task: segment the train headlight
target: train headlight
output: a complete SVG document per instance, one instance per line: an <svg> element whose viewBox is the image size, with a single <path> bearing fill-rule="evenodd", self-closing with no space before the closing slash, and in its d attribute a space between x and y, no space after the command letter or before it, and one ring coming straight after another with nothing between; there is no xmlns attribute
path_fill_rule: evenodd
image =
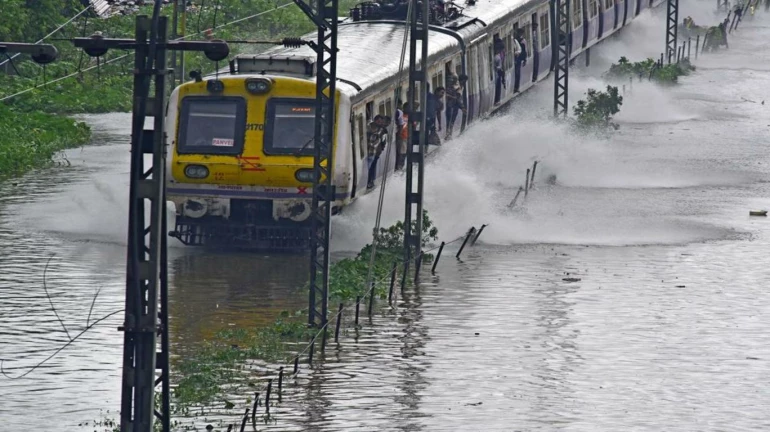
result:
<svg viewBox="0 0 770 432"><path fill-rule="evenodd" d="M211 93L221 93L224 91L224 87L225 87L223 82L219 80L208 80L206 84L207 90Z"/></svg>
<svg viewBox="0 0 770 432"><path fill-rule="evenodd" d="M254 94L263 94L269 92L271 86L271 82L267 79L258 78L254 79L247 79L245 84L247 92Z"/></svg>
<svg viewBox="0 0 770 432"><path fill-rule="evenodd" d="M202 179L208 177L209 171L207 167L200 165L188 165L184 171L185 175L189 178L198 179Z"/></svg>
<svg viewBox="0 0 770 432"><path fill-rule="evenodd" d="M315 177L313 169L300 169L295 172L295 177L298 181L307 183L311 183L313 182Z"/></svg>

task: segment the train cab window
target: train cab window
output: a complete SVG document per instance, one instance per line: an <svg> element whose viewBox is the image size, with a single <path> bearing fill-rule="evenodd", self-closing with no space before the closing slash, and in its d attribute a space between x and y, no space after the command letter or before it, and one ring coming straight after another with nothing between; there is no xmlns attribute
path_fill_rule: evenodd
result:
<svg viewBox="0 0 770 432"><path fill-rule="evenodd" d="M218 98L189 96L182 99L177 152L181 154L222 154L226 155L239 154L243 151L246 124L246 103L244 99L239 97L216 97Z"/></svg>
<svg viewBox="0 0 770 432"><path fill-rule="evenodd" d="M582 9L582 0L572 0L572 7L573 17L572 26L574 30L579 27L583 24Z"/></svg>
<svg viewBox="0 0 770 432"><path fill-rule="evenodd" d="M263 147L265 154L293 154L312 155L314 146L315 116L315 99L307 99L273 98L268 101L267 108L267 115Z"/></svg>
<svg viewBox="0 0 770 432"><path fill-rule="evenodd" d="M540 26L539 24L540 34L540 50L544 49L550 45L550 21L547 13L543 13L539 15Z"/></svg>

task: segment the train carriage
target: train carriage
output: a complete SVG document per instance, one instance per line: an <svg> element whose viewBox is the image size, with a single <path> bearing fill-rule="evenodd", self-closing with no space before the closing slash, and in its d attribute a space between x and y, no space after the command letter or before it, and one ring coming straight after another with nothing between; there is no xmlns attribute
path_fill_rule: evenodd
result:
<svg viewBox="0 0 770 432"><path fill-rule="evenodd" d="M170 234L186 244L273 249L303 249L308 243L311 199L315 105L315 53L307 46L296 48L279 47L260 54L235 56L226 70L178 86L171 95L167 112L169 145L167 198L176 205L176 227ZM406 70L399 70L406 22L392 16L365 17L358 12L340 22L338 36L337 88L333 178L336 193L332 211L336 213L367 192L366 127L376 114L392 116L396 101L406 101ZM529 53L526 64L520 71L520 92L548 76L552 67L552 4L543 0L479 0L450 19L430 26L428 79L433 88L443 86L449 74L468 76L463 95L468 113L458 120L462 129L484 117L515 96L512 84L502 91L500 105L494 105L494 70L493 40L501 39L509 51L515 31L523 29ZM638 14L640 3L651 6L650 0L572 0L572 58L626 24ZM511 52L503 64L509 84L515 79ZM392 161L378 163L377 180L385 174L384 169L396 165ZM626 10L625 2L638 2L635 13Z"/></svg>

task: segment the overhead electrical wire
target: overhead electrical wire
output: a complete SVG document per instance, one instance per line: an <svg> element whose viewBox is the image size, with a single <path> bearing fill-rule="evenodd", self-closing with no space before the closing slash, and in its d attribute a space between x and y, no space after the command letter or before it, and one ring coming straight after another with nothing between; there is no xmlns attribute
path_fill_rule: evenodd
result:
<svg viewBox="0 0 770 432"><path fill-rule="evenodd" d="M98 67L100 65L95 65L71 74L48 81L40 85L34 86L10 95L0 98L0 102L25 94L39 88L79 75L80 73L92 70ZM219 29L234 24L242 22L268 14L287 7L293 5L293 2L288 2L274 8L232 21L223 24L217 27ZM198 32L173 39L175 40L184 40L204 33L206 30ZM128 57L131 54L125 54L125 55L117 57L103 63L101 64L104 65L109 64L121 59ZM85 11L81 11L81 13L72 18L74 19ZM53 32L45 37L47 38L56 32ZM4 63L0 63L1 67ZM65 24L59 27L62 27L68 23ZM89 6L86 10L91 7Z"/></svg>
<svg viewBox="0 0 770 432"><path fill-rule="evenodd" d="M63 24L57 27L56 29L49 33L41 39L34 43L37 44L41 43L56 33L86 12L92 8L92 5L89 5L67 21ZM19 55L18 53L8 59L0 63L0 66L2 66L9 61L11 61Z"/></svg>

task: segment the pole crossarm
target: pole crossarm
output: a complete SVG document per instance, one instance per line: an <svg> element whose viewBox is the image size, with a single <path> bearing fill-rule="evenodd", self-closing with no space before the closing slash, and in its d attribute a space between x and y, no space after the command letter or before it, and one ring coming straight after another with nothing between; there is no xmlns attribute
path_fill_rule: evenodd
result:
<svg viewBox="0 0 770 432"><path fill-rule="evenodd" d="M58 51L55 46L48 44L34 44L28 43L6 42L0 41L0 54L28 54L31 56L32 60L39 64L47 64L53 62L58 56Z"/></svg>
<svg viewBox="0 0 770 432"><path fill-rule="evenodd" d="M569 70L569 63L571 47L570 38L571 30L570 7L570 0L551 0L554 2L555 22L553 33L553 40L556 45L555 54L556 54L554 76L554 117L568 116L568 92Z"/></svg>
<svg viewBox="0 0 770 432"><path fill-rule="evenodd" d="M336 82L338 17L339 0L317 0L313 2L302 0L293 0L317 27L317 41L306 44L316 52L317 58L314 145L313 188L311 209L310 274L308 325L320 328L326 325L328 317L328 298L330 251L330 238L332 207L335 197L335 189L332 184L334 160L334 137L336 113Z"/></svg>

